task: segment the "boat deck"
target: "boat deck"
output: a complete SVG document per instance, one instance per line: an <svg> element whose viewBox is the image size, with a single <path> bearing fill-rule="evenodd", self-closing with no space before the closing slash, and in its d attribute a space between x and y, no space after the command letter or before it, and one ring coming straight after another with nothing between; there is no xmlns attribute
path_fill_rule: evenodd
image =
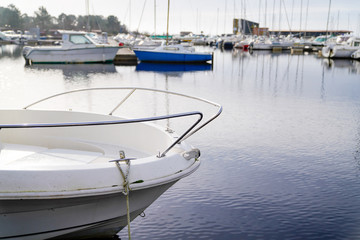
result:
<svg viewBox="0 0 360 240"><path fill-rule="evenodd" d="M92 147L98 151L80 150L57 148L49 148L38 146L18 144L5 144L1 144L0 159L0 170L19 170L64 169L78 165L79 166L83 165L83 166L96 163L107 163L112 160L119 159L119 151L124 151L127 157L138 158L148 157L149 156L145 154L132 149L107 144L91 143Z"/></svg>

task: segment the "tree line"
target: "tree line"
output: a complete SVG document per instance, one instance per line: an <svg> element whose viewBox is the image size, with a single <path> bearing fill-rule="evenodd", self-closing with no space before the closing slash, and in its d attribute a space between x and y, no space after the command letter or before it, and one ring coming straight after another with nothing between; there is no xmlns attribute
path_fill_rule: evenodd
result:
<svg viewBox="0 0 360 240"><path fill-rule="evenodd" d="M116 16L111 15L106 18L100 15L81 16L69 15L62 13L57 17L51 16L48 12L45 7L41 6L34 12L34 16L28 16L26 13L22 14L18 8L12 4L5 8L0 6L0 29L5 30L18 30L25 31L36 27L40 28L41 33L46 33L50 30L55 29L71 30L82 31L99 30L103 32L107 32L110 34L116 34L120 32L128 33L128 31L125 25L120 23L120 22Z"/></svg>

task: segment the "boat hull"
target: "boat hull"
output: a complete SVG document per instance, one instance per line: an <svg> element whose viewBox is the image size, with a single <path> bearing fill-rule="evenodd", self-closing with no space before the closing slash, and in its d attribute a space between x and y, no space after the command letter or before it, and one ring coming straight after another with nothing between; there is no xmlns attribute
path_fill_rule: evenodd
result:
<svg viewBox="0 0 360 240"><path fill-rule="evenodd" d="M113 121L120 118L115 116L71 111L15 110L1 110L0 123L4 127L0 133L1 140L0 163L0 239L47 239L54 238L61 239L105 237L111 237L127 225L127 215L126 198L123 193L125 181L119 169L128 169L128 179L130 191L129 199L131 220L135 218L173 184L180 179L194 172L200 166L200 159L182 156L192 148L184 142L178 144L163 157L152 155L151 150L156 154L156 149L165 149L178 135L167 132L160 127L152 124L140 123L74 127L17 128L5 123L12 122L16 124L24 122L28 124L43 122L50 124L88 121L92 122ZM119 151L132 158L131 166L122 161L117 166L113 161L119 159ZM151 135L154 141L143 137Z"/></svg>
<svg viewBox="0 0 360 240"><path fill-rule="evenodd" d="M360 49L359 47L343 46L327 46L322 48L322 56L328 58L352 58L352 54L356 52L356 51Z"/></svg>
<svg viewBox="0 0 360 240"><path fill-rule="evenodd" d="M187 144L184 140L214 119L221 113L222 107L207 100L165 91L142 88L92 88L66 92L45 98L18 110L0 110L0 239L83 239L112 237L133 220L170 187L179 180L193 173L200 166L200 151ZM217 114L196 129L195 127L202 119L202 112L189 112L146 118L128 119L111 114L125 101L124 99L108 114L103 114L68 110L30 110L30 108L45 101L65 95L91 91L105 91L132 90L158 92L191 98L219 107ZM198 115L198 120L180 136L170 129L151 123L155 121L184 117Z"/></svg>
<svg viewBox="0 0 360 240"><path fill-rule="evenodd" d="M351 57L354 59L358 59L359 61L360 57L360 49L358 50L353 53L352 53Z"/></svg>
<svg viewBox="0 0 360 240"><path fill-rule="evenodd" d="M211 53L183 53L161 52L149 51L141 50L134 50L135 53L137 57L140 61L147 62L166 62L185 63L183 62L191 63L195 63L211 61L213 57Z"/></svg>
<svg viewBox="0 0 360 240"><path fill-rule="evenodd" d="M0 212L0 238L13 239L74 239L101 238L112 237L127 225L127 218L126 199L124 194L119 192L113 194L73 198L45 199L32 199L2 200ZM141 190L131 191L129 196L131 220L135 219L142 212L164 192L176 182L176 181Z"/></svg>
<svg viewBox="0 0 360 240"><path fill-rule="evenodd" d="M38 63L99 63L112 62L117 54L118 47L100 46L102 47L80 48L71 49L53 48L34 48L30 51L25 54L24 55L25 60L35 64Z"/></svg>
<svg viewBox="0 0 360 240"><path fill-rule="evenodd" d="M271 43L267 44L269 43L254 43L250 45L251 49L254 50L272 50L272 46L273 47Z"/></svg>

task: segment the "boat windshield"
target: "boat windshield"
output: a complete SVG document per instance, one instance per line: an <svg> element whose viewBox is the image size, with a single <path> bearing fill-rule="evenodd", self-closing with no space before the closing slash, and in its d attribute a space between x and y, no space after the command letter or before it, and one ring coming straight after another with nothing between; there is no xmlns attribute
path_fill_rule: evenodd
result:
<svg viewBox="0 0 360 240"><path fill-rule="evenodd" d="M88 39L83 35L70 35L70 37L69 41L75 44L91 44L91 41Z"/></svg>

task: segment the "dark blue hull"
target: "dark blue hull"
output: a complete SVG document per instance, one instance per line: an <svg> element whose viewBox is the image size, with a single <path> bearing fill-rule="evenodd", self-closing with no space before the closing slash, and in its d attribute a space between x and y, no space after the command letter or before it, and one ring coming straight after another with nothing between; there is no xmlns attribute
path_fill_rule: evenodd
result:
<svg viewBox="0 0 360 240"><path fill-rule="evenodd" d="M213 57L211 53L178 53L164 52L146 51L138 50L134 50L135 53L137 57L140 61L147 62L173 62L182 63L189 62L187 63L204 62L211 61Z"/></svg>

